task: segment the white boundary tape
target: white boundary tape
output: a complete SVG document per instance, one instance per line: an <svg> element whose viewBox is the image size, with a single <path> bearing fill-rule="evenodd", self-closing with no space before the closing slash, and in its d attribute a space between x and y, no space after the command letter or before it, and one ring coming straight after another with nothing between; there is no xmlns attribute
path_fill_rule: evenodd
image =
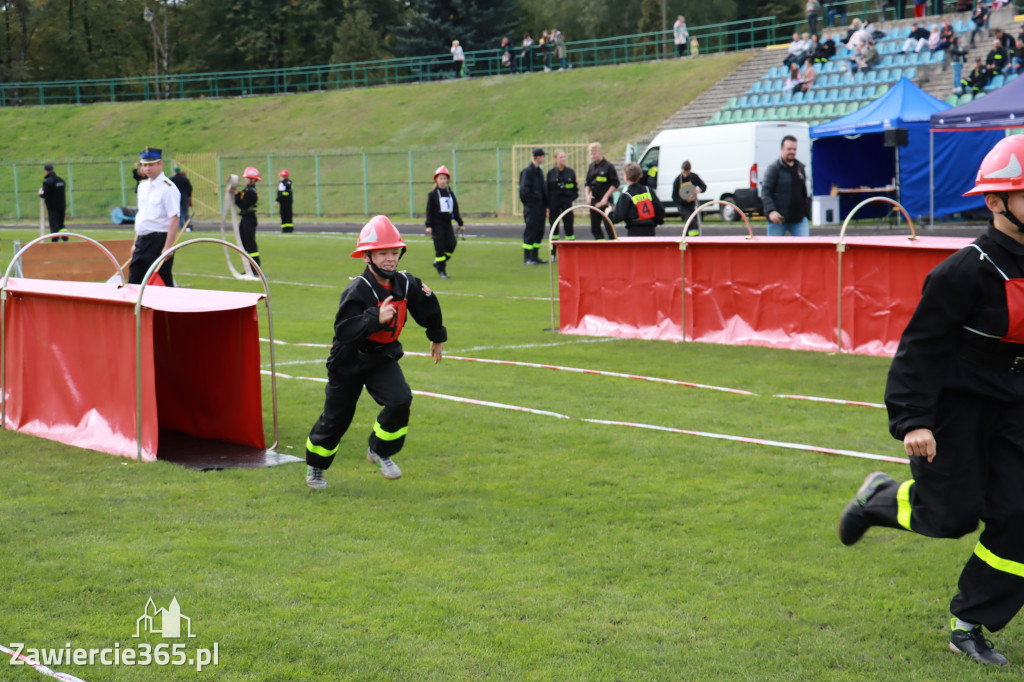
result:
<svg viewBox="0 0 1024 682"><path fill-rule="evenodd" d="M795 450L815 452L836 456L845 456L905 464L909 463L908 459L863 452L756 438L674 428L647 424L619 421L584 418L575 418L559 413L520 406L435 393L413 390L413 395L435 398L468 404L518 411L570 420L574 420L592 423L647 429L694 436L726 440ZM277 372L277 378L293 379L326 383L326 379L309 377L295 377ZM262 374L270 375L269 371L263 369Z"/></svg>
<svg viewBox="0 0 1024 682"><path fill-rule="evenodd" d="M31 667L42 674L49 677L66 682L85 682L84 680L66 673L56 672L32 659L31 659L0 644L0 651L9 655L14 659L22 660L25 665Z"/></svg>
<svg viewBox="0 0 1024 682"><path fill-rule="evenodd" d="M772 397L780 398L811 401L847 405L886 409L884 404L838 399L809 396L784 394L777 394Z"/></svg>

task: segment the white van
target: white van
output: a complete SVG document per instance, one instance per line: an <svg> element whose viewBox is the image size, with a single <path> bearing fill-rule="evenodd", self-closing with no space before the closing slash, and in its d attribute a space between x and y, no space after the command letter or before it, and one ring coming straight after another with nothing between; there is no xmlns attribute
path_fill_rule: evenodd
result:
<svg viewBox="0 0 1024 682"><path fill-rule="evenodd" d="M811 195L809 127L806 123L762 121L664 130L658 134L643 153L639 164L646 173L656 167L657 192L669 213L678 213L672 201L672 185L684 161L690 161L692 170L706 183L708 189L697 197L703 202L714 199L730 201L747 213L763 213L759 179L768 165L779 158L782 139L787 135L795 136L798 146L797 157L807 168L808 196ZM738 214L728 206L720 206L720 213L725 220L739 220Z"/></svg>

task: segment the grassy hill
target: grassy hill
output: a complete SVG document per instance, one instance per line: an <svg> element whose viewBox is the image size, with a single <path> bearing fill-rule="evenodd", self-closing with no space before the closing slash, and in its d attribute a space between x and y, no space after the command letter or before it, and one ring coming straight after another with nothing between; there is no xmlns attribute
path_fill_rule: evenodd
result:
<svg viewBox="0 0 1024 682"><path fill-rule="evenodd" d="M146 144L164 147L174 153L392 148L543 139L575 139L602 140L613 151L643 135L747 59L746 53L708 56L693 60L671 61L411 85L393 86L297 95L207 100L0 109L0 145L8 162L132 156Z"/></svg>

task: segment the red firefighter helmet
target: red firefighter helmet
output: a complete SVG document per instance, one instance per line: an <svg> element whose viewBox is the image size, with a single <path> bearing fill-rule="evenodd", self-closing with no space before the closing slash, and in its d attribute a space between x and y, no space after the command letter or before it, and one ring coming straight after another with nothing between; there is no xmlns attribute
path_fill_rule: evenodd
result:
<svg viewBox="0 0 1024 682"><path fill-rule="evenodd" d="M290 172L286 169L284 169L279 172L279 177L284 178L286 178L290 176Z"/></svg>
<svg viewBox="0 0 1024 682"><path fill-rule="evenodd" d="M451 175L445 165L441 165L435 172L433 178L436 183L438 175L444 174L450 179Z"/></svg>
<svg viewBox="0 0 1024 682"><path fill-rule="evenodd" d="M246 168L243 174L243 178L250 178L258 181L262 179L257 168L251 166Z"/></svg>
<svg viewBox="0 0 1024 682"><path fill-rule="evenodd" d="M393 248L400 248L405 249L406 245L402 240L400 233L390 220L385 215L376 215L361 229L358 239L356 250L351 253L351 258L361 258L364 253L375 250Z"/></svg>
<svg viewBox="0 0 1024 682"><path fill-rule="evenodd" d="M983 160L978 171L974 188L964 194L966 196L997 192L1010 192L1024 190L1024 135L1013 135L1002 139L990 150Z"/></svg>

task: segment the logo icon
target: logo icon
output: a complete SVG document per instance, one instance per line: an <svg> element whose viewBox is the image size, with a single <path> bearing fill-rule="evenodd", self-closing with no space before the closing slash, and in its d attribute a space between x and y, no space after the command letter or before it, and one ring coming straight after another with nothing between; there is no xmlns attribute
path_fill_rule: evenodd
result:
<svg viewBox="0 0 1024 682"><path fill-rule="evenodd" d="M134 637L139 638L144 632L160 635L165 638L173 639L182 638L182 620L185 625L185 638L192 638L196 637L191 630L191 619L181 613L180 606L176 598L173 598L168 608L157 608L151 596L145 606L143 615L137 619L137 628Z"/></svg>

